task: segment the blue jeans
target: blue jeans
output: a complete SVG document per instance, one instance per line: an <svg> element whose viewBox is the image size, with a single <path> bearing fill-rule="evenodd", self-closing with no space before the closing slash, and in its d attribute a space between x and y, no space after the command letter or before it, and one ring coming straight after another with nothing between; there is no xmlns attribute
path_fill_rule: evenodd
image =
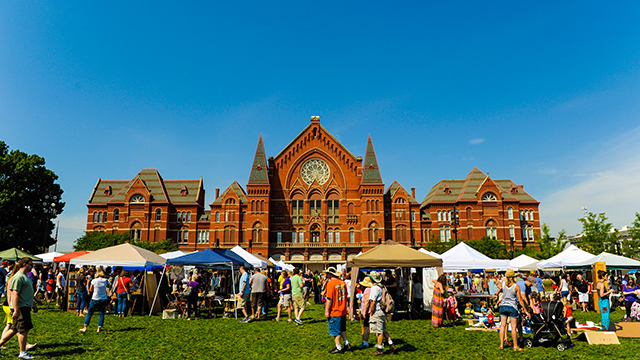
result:
<svg viewBox="0 0 640 360"><path fill-rule="evenodd" d="M127 313L125 312L127 305L127 292L123 292L117 294L118 301L116 310L116 314L120 314L124 315Z"/></svg>
<svg viewBox="0 0 640 360"><path fill-rule="evenodd" d="M105 310L107 305L108 305L109 299L99 300L93 300L93 298L90 302L87 315L86 315L84 323L85 327L88 327L93 314L97 309L99 312L99 320L98 327L102 327L104 323Z"/></svg>
<svg viewBox="0 0 640 360"><path fill-rule="evenodd" d="M87 302L87 293L86 291L82 292L77 291L76 294L76 311L78 312L82 312Z"/></svg>
<svg viewBox="0 0 640 360"><path fill-rule="evenodd" d="M598 302L600 311L601 313L601 321L602 329L603 331L607 331L609 330L610 318L610 308L609 299L607 298L604 299L600 298Z"/></svg>

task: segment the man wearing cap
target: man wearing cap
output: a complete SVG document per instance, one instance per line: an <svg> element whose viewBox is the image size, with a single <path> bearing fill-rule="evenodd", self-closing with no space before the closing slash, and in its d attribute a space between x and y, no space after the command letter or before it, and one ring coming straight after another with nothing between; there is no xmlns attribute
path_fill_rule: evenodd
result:
<svg viewBox="0 0 640 360"><path fill-rule="evenodd" d="M264 294L266 290L267 286L267 277L261 273L260 268L254 268L254 275L250 279L251 293L250 297L251 303L251 309L252 313L251 318L258 320L260 319L261 311L263 304L264 298Z"/></svg>
<svg viewBox="0 0 640 360"><path fill-rule="evenodd" d="M335 348L329 351L330 354L342 354L346 351L352 350L346 335L347 296L345 283L339 278L339 274L334 267L329 267L324 272L329 280L326 286L326 293L325 316L328 320L328 330L330 335L334 336L335 344ZM340 338L344 339L344 350L341 344Z"/></svg>
<svg viewBox="0 0 640 360"><path fill-rule="evenodd" d="M377 335L377 340L376 351L371 354L375 356L384 355L384 339L387 339L392 353L396 353L397 349L393 343L386 328L386 316L380 305L383 295L381 282L382 278L381 274L373 270L369 275L373 283L371 290L369 302L369 313L371 314L369 324L371 332Z"/></svg>
<svg viewBox="0 0 640 360"><path fill-rule="evenodd" d="M4 296L6 291L6 280L8 273L8 272L7 268L9 263L5 260L6 261L2 261L2 264L0 268L0 296Z"/></svg>

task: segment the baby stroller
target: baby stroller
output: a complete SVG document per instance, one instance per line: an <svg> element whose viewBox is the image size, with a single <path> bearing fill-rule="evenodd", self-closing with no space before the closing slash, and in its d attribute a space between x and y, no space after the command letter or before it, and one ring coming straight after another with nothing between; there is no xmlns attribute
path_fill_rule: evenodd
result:
<svg viewBox="0 0 640 360"><path fill-rule="evenodd" d="M530 321L530 325L533 335L533 339L527 339L523 342L526 347L539 346L555 346L559 351L563 351L573 346L570 336L567 334L565 321L567 320L563 315L563 306L562 302L550 301L540 303L541 314L531 314L532 318Z"/></svg>

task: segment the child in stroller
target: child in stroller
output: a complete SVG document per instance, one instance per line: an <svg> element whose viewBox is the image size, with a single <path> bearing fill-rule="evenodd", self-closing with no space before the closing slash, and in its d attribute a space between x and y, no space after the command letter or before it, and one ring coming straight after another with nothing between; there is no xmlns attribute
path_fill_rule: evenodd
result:
<svg viewBox="0 0 640 360"><path fill-rule="evenodd" d="M566 319L564 316L564 307L561 302L553 301L544 301L540 303L541 314L532 314L530 324L533 335L533 339L525 339L525 346L530 347L537 345L555 345L560 352L573 346L570 336L567 332L566 323Z"/></svg>

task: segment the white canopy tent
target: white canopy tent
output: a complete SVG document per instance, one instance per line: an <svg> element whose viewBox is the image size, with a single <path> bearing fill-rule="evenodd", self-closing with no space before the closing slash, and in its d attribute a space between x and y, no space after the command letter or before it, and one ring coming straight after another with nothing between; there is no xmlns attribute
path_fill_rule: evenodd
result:
<svg viewBox="0 0 640 360"><path fill-rule="evenodd" d="M509 261L510 267L515 270L522 271L533 271L537 269L537 265L540 261L524 254L521 255Z"/></svg>
<svg viewBox="0 0 640 360"><path fill-rule="evenodd" d="M40 254L34 255L37 257L41 259L45 263L51 263L55 257L64 255L63 253L55 252L49 252L47 253Z"/></svg>
<svg viewBox="0 0 640 360"><path fill-rule="evenodd" d="M571 245L565 249L565 250L549 259L538 262L537 268L542 270L555 271L561 270L563 267L576 264L581 262L586 261L594 257L594 255L580 249L574 245Z"/></svg>
<svg viewBox="0 0 640 360"><path fill-rule="evenodd" d="M280 260L281 261L276 261L276 260L270 257L269 260L272 263L281 269L289 271L292 271L294 268L294 266L290 264L287 264Z"/></svg>
<svg viewBox="0 0 640 360"><path fill-rule="evenodd" d="M268 265L267 262L258 258L241 247L240 246L236 246L230 250L242 258L248 263L252 265L255 268L261 268L266 269Z"/></svg>
<svg viewBox="0 0 640 360"><path fill-rule="evenodd" d="M475 269L489 269L504 270L510 268L509 260L498 260L492 259L472 248L463 242L460 243L439 256L443 261L443 272L462 272Z"/></svg>
<svg viewBox="0 0 640 360"><path fill-rule="evenodd" d="M429 251L423 248L421 248L417 250L419 251L426 254L437 258L441 258L441 255L431 251Z"/></svg>
<svg viewBox="0 0 640 360"><path fill-rule="evenodd" d="M171 252L170 252L158 255L161 257L168 260L168 259L172 259L186 255L187 255L187 253L179 250Z"/></svg>

